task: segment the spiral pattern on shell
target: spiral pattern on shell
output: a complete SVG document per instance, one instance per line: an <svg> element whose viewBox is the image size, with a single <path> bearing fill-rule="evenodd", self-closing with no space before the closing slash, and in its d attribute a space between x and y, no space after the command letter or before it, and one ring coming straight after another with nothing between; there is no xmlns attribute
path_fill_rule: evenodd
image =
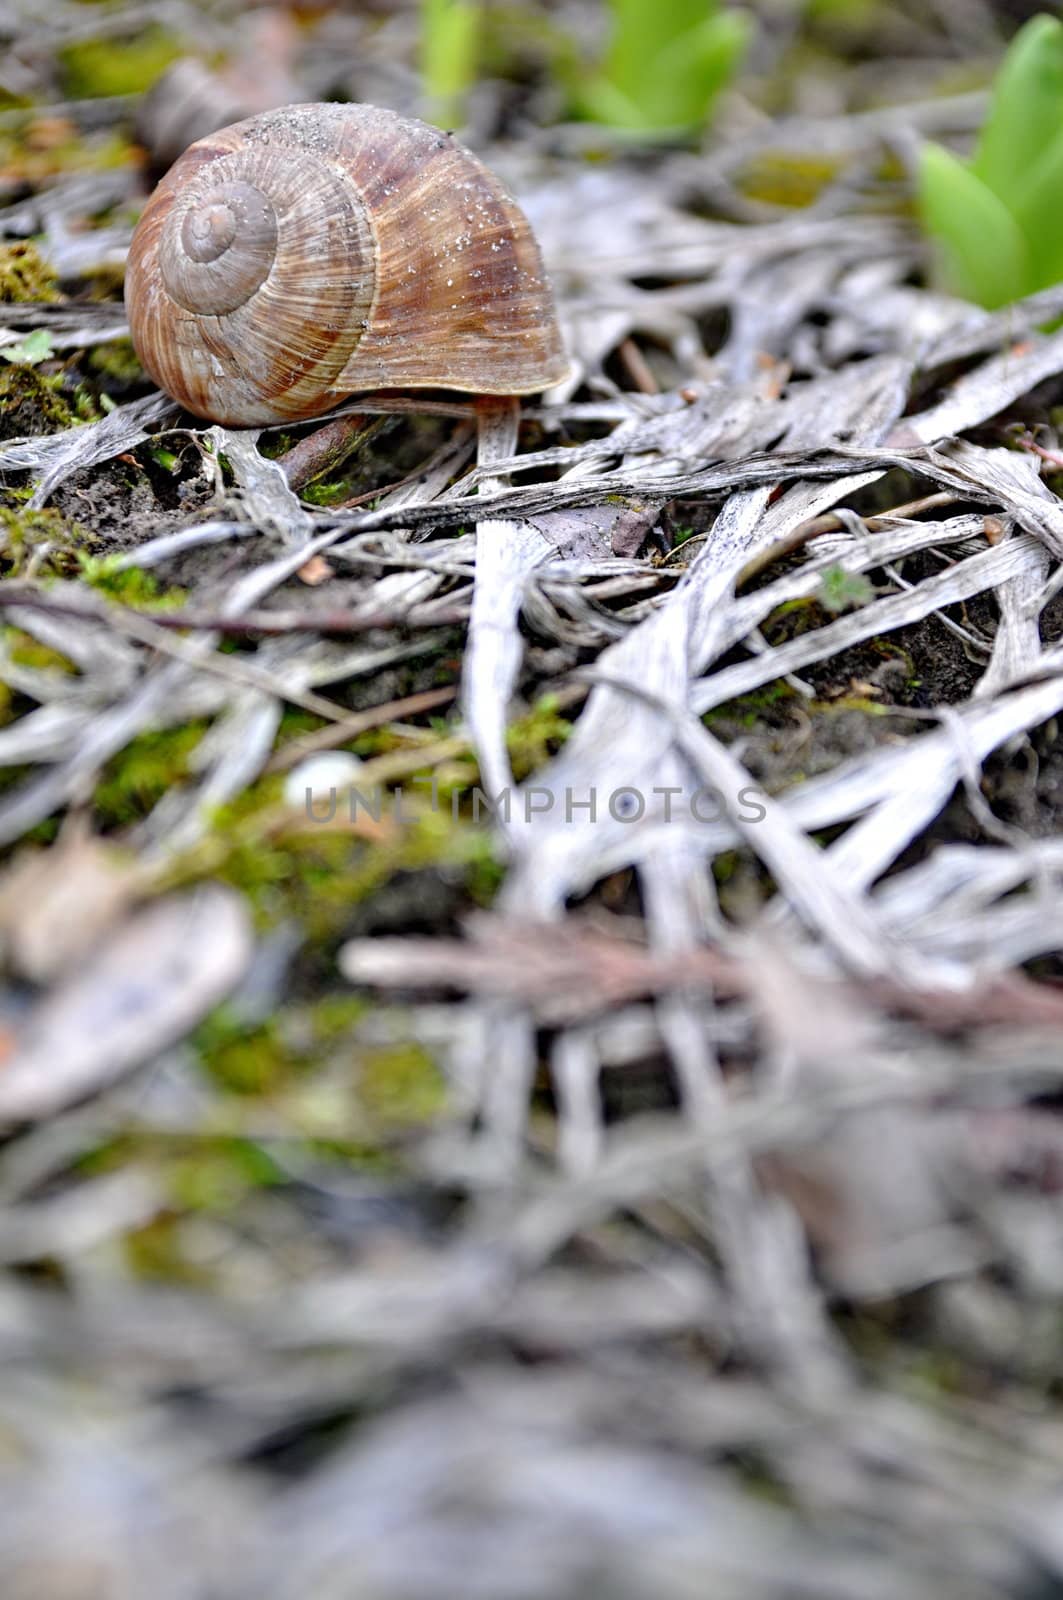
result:
<svg viewBox="0 0 1063 1600"><path fill-rule="evenodd" d="M351 393L372 389L438 387L493 394L535 393L564 377L567 367L537 245L523 215L495 177L471 154L434 128L370 106L288 107L232 126L191 146L158 186L137 226L127 266L126 298L135 348L155 382L197 415L243 427L317 415Z"/></svg>

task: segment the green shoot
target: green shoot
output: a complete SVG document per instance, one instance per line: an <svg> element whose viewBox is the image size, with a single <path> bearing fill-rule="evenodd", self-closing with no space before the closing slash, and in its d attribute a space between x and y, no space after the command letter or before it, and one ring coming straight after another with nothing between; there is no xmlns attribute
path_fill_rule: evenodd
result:
<svg viewBox="0 0 1063 1600"><path fill-rule="evenodd" d="M991 107L971 162L964 163L936 144L924 146L919 175L919 205L923 226L936 245L943 286L992 310L1063 280L1063 215L1058 204L1063 188L1063 21L1040 14L1017 34L996 77Z"/></svg>
<svg viewBox="0 0 1063 1600"><path fill-rule="evenodd" d="M717 95L736 73L750 36L750 20L744 13L721 8L715 0L610 0L612 31L609 47L599 70L579 91L580 108L592 120L645 137L665 137L697 131L708 121Z"/></svg>
<svg viewBox="0 0 1063 1600"><path fill-rule="evenodd" d="M817 598L823 607L832 614L839 614L851 609L858 609L868 604L874 597L874 590L869 580L863 574L847 572L841 565L832 565L822 572Z"/></svg>
<svg viewBox="0 0 1063 1600"><path fill-rule="evenodd" d="M14 364L35 365L51 358L54 354L50 332L45 329L36 329L21 340L0 347L0 358Z"/></svg>
<svg viewBox="0 0 1063 1600"><path fill-rule="evenodd" d="M482 12L481 0L421 0L421 63L422 79L430 117L445 125L460 125L464 118L465 98L476 79L480 53Z"/></svg>

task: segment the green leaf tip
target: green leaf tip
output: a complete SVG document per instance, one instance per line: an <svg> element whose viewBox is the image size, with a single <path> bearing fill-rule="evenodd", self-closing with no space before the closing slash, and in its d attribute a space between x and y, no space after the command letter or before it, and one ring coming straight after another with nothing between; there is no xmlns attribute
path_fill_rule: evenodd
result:
<svg viewBox="0 0 1063 1600"><path fill-rule="evenodd" d="M922 226L935 244L943 286L992 310L1063 280L1063 43L1063 20L1041 13L1017 33L997 73L988 114L970 164L962 161L938 145L924 145L919 166L918 205Z"/></svg>

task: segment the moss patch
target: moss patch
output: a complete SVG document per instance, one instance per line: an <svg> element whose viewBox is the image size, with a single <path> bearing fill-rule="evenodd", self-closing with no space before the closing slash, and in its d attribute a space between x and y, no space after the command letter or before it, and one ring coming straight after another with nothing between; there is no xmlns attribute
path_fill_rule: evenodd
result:
<svg viewBox="0 0 1063 1600"><path fill-rule="evenodd" d="M107 39L85 40L66 47L59 53L65 93L72 99L115 96L142 93L183 53L182 44L174 35L159 27L148 27L134 39L121 42Z"/></svg>
<svg viewBox="0 0 1063 1600"><path fill-rule="evenodd" d="M763 718L776 719L780 712L785 713L786 704L797 698L796 692L783 680L777 680L761 688L714 708L705 714L703 720L707 725L720 724L734 724L738 727L748 729L756 727Z"/></svg>
<svg viewBox="0 0 1063 1600"><path fill-rule="evenodd" d="M59 299L56 275L51 265L44 260L32 242L17 242L0 245L0 302L52 302Z"/></svg>
<svg viewBox="0 0 1063 1600"><path fill-rule="evenodd" d="M225 879L248 896L263 927L294 920L314 944L328 943L350 930L357 909L397 878L420 873L442 872L452 884L455 895L479 903L490 898L495 877L493 849L488 833L442 811L413 811L414 800L403 799L408 819L398 823L386 796L382 804L383 827L375 837L364 815L351 826L341 805L339 828L309 822L280 808L280 784L267 779L218 818L216 835L185 866L194 878L208 871ZM260 816L248 809L258 799Z"/></svg>
<svg viewBox="0 0 1063 1600"><path fill-rule="evenodd" d="M741 191L751 199L782 207L801 209L812 205L828 185L836 180L842 168L842 163L832 159L809 157L777 150L763 152L749 166L742 178Z"/></svg>
<svg viewBox="0 0 1063 1600"><path fill-rule="evenodd" d="M507 747L515 777L522 781L545 764L569 738L575 724L561 713L556 695L547 694L542 696L525 716L517 720L507 732Z"/></svg>
<svg viewBox="0 0 1063 1600"><path fill-rule="evenodd" d="M93 796L94 811L99 825L104 830L131 824L145 817L174 785L188 778L193 754L205 730L205 723L191 723L173 730L147 732L138 736L107 764L97 783Z"/></svg>
<svg viewBox="0 0 1063 1600"><path fill-rule="evenodd" d="M362 1102L374 1121L390 1128L418 1125L430 1120L441 1112L445 1103L445 1083L436 1064L423 1048L413 1042L374 1051L363 1058L359 1075L359 1085Z"/></svg>
<svg viewBox="0 0 1063 1600"><path fill-rule="evenodd" d="M79 419L62 393L62 377L47 375L30 365L0 363L0 439L51 433L73 426Z"/></svg>
<svg viewBox="0 0 1063 1600"><path fill-rule="evenodd" d="M79 557L80 576L86 584L111 600L141 610L166 610L178 608L187 602L188 594L183 588L163 586L153 573L140 568L122 566L121 555L96 556L83 552Z"/></svg>
<svg viewBox="0 0 1063 1600"><path fill-rule="evenodd" d="M267 1097L283 1105L286 1118L311 1136L325 1128L361 1149L432 1120L446 1108L445 1082L437 1066L425 1050L413 1042L371 1047L359 1044L356 1031L368 1008L366 1000L350 995L327 994L313 1002L290 1004L263 1022L249 1025L230 1007L222 1007L202 1024L192 1040L204 1071L222 1089L241 1098Z"/></svg>
<svg viewBox="0 0 1063 1600"><path fill-rule="evenodd" d="M15 664L38 670L71 674L76 670L66 657L17 628L5 627L2 634L8 644L10 660Z"/></svg>
<svg viewBox="0 0 1063 1600"><path fill-rule="evenodd" d="M35 188L58 175L105 170L129 164L134 149L129 139L117 131L84 132L67 118L59 115L39 115L27 109L25 117L0 131L0 178L13 185L24 185Z"/></svg>
<svg viewBox="0 0 1063 1600"><path fill-rule="evenodd" d="M87 364L90 371L102 378L123 388L144 380L144 371L129 339L116 339L96 346L88 353Z"/></svg>
<svg viewBox="0 0 1063 1600"><path fill-rule="evenodd" d="M272 1094L293 1085L315 1069L325 1066L344 1045L367 1009L364 999L346 995L327 995L312 1003L292 1004L263 1021L249 1024L228 1006L221 1006L199 1027L193 1041L205 1070L220 1086L238 1095Z"/></svg>
<svg viewBox="0 0 1063 1600"><path fill-rule="evenodd" d="M78 527L69 525L58 511L52 508L28 510L0 507L0 548L7 576L20 574L30 557L36 557L34 564L36 573L54 576L70 576L79 571L82 548L88 537Z"/></svg>

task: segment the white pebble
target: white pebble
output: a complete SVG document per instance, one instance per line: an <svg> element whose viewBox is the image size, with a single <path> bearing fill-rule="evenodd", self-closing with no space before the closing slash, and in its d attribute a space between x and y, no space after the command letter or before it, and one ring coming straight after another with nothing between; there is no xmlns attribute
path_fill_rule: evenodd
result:
<svg viewBox="0 0 1063 1600"><path fill-rule="evenodd" d="M359 758L348 752L336 751L314 755L302 762L289 773L284 786L284 803L292 809L302 809L307 803L308 792L311 801L326 800L333 791L339 793L348 789L356 780L363 764Z"/></svg>

